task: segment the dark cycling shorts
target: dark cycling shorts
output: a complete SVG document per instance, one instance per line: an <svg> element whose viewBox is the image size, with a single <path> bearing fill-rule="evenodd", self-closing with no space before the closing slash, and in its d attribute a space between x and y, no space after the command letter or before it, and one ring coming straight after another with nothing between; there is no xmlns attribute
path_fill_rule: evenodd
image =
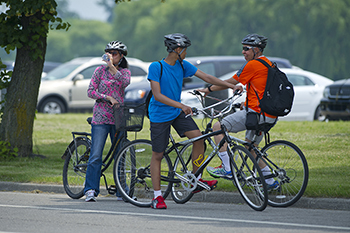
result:
<svg viewBox="0 0 350 233"><path fill-rule="evenodd" d="M159 153L165 151L166 148L169 142L169 136L171 127L172 125L180 137L185 137L185 132L191 131L194 130L199 130L198 126L197 125L191 117L189 117L185 118L185 113L181 111L180 115L176 118L173 120L166 122L159 123L155 123L151 122L150 125L152 146L152 150Z"/></svg>

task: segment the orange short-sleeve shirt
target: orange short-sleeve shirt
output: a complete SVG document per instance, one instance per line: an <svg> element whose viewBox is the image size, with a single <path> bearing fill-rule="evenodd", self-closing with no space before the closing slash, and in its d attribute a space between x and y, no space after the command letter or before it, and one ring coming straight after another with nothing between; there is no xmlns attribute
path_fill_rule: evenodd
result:
<svg viewBox="0 0 350 233"><path fill-rule="evenodd" d="M247 94L246 101L248 100L248 107L252 109L257 112L260 112L261 110L259 106L259 101L256 95L255 91L257 92L260 100L263 96L266 84L268 72L268 68L260 62L256 60L251 60L244 65L232 78L233 78L244 85L246 85ZM265 61L269 64L272 65L271 61L270 61L264 56L258 57ZM272 118L276 118L276 116L268 115L270 114L265 113L265 115Z"/></svg>

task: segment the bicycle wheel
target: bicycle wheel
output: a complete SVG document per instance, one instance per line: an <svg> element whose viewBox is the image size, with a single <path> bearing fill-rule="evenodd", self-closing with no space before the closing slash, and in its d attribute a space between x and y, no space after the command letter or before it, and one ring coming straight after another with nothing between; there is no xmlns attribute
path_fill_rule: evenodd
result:
<svg viewBox="0 0 350 233"><path fill-rule="evenodd" d="M65 161L63 169L63 183L64 189L68 196L74 199L80 199L84 194L85 177L87 168L88 158L89 160L91 142L85 138L81 137L76 138L76 142L72 141L72 143L67 148Z"/></svg>
<svg viewBox="0 0 350 233"><path fill-rule="evenodd" d="M267 190L264 178L263 178L261 170L258 165L256 161L249 151L245 148L238 145L234 145L229 152L231 168L233 172L233 180L235 185L239 191L241 195L248 205L255 210L260 211L264 210L266 208L268 200L267 197Z"/></svg>
<svg viewBox="0 0 350 233"><path fill-rule="evenodd" d="M180 160L177 156L174 165L174 172L175 170L174 179L176 179L180 182L172 183L172 187L171 194L174 201L179 204L183 204L190 200L191 199L193 195L192 190L190 190L190 186L185 183L180 181L179 177L180 176L178 175L183 176L185 175L187 171L192 171L192 158L191 160L192 152L192 144L187 144L181 149L180 154L180 155L183 159L185 163L184 167Z"/></svg>
<svg viewBox="0 0 350 233"><path fill-rule="evenodd" d="M268 204L275 207L287 207L292 205L300 199L304 192L307 186L309 174L308 165L305 157L301 150L297 146L290 142L282 140L278 140L270 143L264 147L261 151L264 155L264 159L274 171L275 175L274 179L279 182L280 186L277 190L271 191L269 193Z"/></svg>
<svg viewBox="0 0 350 233"><path fill-rule="evenodd" d="M150 169L150 165L152 154L152 146L150 140L135 140L125 145L118 153L114 165L114 179L118 189L125 201L129 202L140 207L150 207L154 195L153 192L154 191L151 178ZM162 179L169 179L169 172L172 168L171 162L168 156L164 154L161 166L161 173ZM171 182L161 180L161 186L162 194L164 199L167 197L171 189Z"/></svg>

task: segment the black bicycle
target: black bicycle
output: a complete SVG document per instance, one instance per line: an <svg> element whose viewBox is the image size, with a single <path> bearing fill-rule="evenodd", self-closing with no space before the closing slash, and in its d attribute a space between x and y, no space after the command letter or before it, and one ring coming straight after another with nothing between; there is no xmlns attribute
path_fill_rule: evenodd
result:
<svg viewBox="0 0 350 233"><path fill-rule="evenodd" d="M249 206L255 210L261 211L265 209L267 205L267 189L263 175L256 161L249 151L244 147L233 143L224 125L223 124L221 130L213 132L212 127L212 122L217 118L220 122L224 115L232 110L233 100L237 96L233 96L225 100L202 109L197 110L207 115L210 119L202 136L179 142L175 141L170 133L170 143L163 156L161 168L161 187L163 198L165 198L171 193L172 197L176 203L185 203L193 197L193 192L199 185L203 190L211 191L211 187L196 178L199 176L225 143L229 143L228 151L232 173L232 177L228 177L237 188L242 196ZM152 155L152 145L150 140L133 140L126 144L119 152L116 158L115 163L119 165L118 169L114 169L114 177L117 187L124 199L133 204L140 207L150 207L153 196L153 187L151 179L150 167L150 163ZM204 140L214 150L206 156L200 155L198 159L193 162L199 169L192 174L192 143L199 140ZM214 107L225 102L231 102L228 106L215 115L214 111ZM224 137L217 146L211 137L223 133ZM211 114L205 112L209 110ZM172 159L174 162L174 167L172 164Z"/></svg>
<svg viewBox="0 0 350 233"><path fill-rule="evenodd" d="M68 196L74 199L78 199L84 196L84 189L86 172L90 154L91 142L91 134L86 132L72 132L73 139L71 143L69 144L62 157L65 160L63 168L63 183L64 189ZM114 109L114 114L117 124L116 123L117 130L113 141L107 154L102 157L102 161L101 175L104 179L107 190L109 194L115 195L117 191L115 184L108 186L106 177L104 173L112 163L116 156L118 150L129 141L127 138L127 132L137 132L141 130L143 126L144 110L144 105L137 106L121 106ZM90 116L87 121L90 125L92 119ZM114 163L114 169L118 169L118 164Z"/></svg>

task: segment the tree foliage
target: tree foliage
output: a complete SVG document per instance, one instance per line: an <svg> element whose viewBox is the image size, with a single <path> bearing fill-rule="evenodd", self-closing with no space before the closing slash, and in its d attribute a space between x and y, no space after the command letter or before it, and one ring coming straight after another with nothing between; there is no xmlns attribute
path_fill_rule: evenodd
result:
<svg viewBox="0 0 350 233"><path fill-rule="evenodd" d="M148 61L158 60L165 56L165 49L163 45L163 36L168 33L179 32L184 33L189 36L193 44L188 52L188 56L207 55L239 55L241 51L241 40L246 34L255 32L267 36L269 39L265 54L269 56L277 56L289 59L293 64L326 76L332 79L339 79L349 77L346 70L346 64L350 62L350 58L347 54L350 48L349 40L350 36L348 32L350 28L350 0L331 1L327 0L224 0L217 1L207 0L193 0L189 1L177 0L166 1L162 4L153 0L144 0L118 4L115 10L115 16L113 24L115 37L125 42L129 47L130 55Z"/></svg>

